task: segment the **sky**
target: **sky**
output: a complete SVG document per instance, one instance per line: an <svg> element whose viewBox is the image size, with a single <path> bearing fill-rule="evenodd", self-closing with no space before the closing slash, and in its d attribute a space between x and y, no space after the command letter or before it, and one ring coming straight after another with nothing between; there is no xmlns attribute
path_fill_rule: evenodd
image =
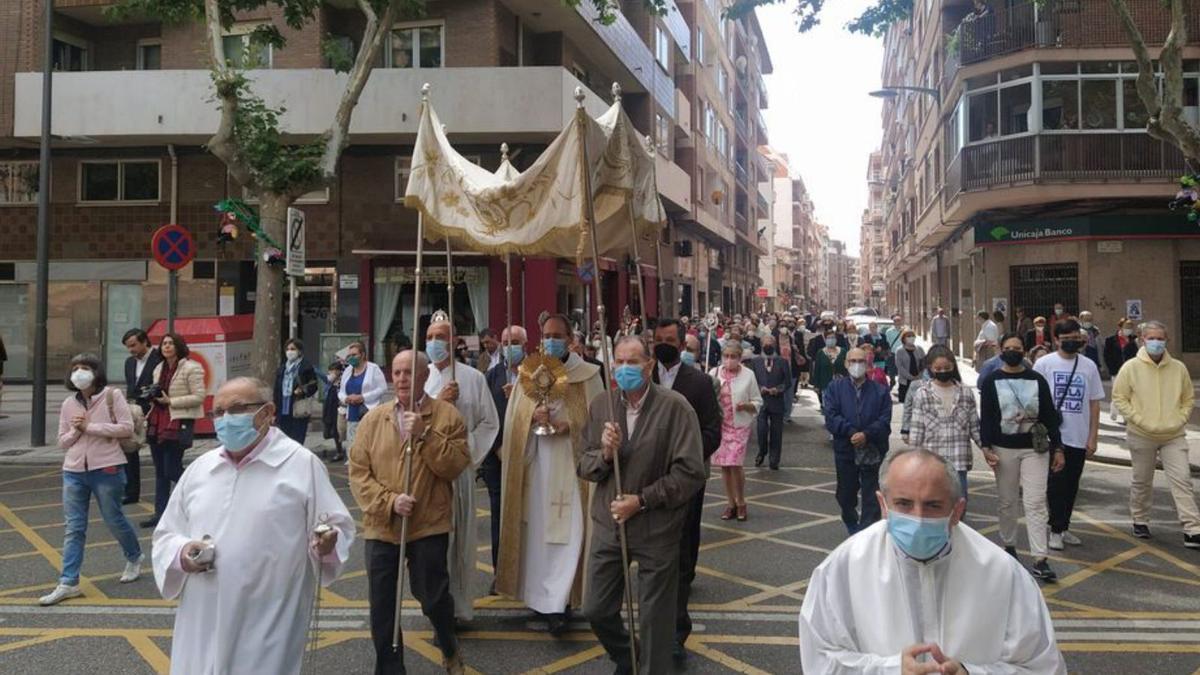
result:
<svg viewBox="0 0 1200 675"><path fill-rule="evenodd" d="M821 24L806 34L797 32L792 0L757 9L775 73L765 76L769 107L764 111L771 147L787 155L794 173L804 180L814 204L817 220L829 226L831 238L846 241L848 254L858 256L861 215L868 202L866 175L869 154L877 148L881 137L881 100L868 96L868 92L879 88L883 48L881 39L848 33L843 26L869 4L869 0L841 0L825 3Z"/></svg>

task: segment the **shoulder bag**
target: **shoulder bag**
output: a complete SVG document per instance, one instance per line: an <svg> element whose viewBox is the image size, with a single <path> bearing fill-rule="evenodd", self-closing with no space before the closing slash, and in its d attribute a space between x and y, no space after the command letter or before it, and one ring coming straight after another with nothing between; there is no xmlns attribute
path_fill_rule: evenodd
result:
<svg viewBox="0 0 1200 675"><path fill-rule="evenodd" d="M140 406L129 406L133 423L133 432L131 436L119 439L119 444L123 452L130 454L137 453L145 442L146 428L145 416ZM110 419L114 424L118 423L115 414L113 399L113 391L110 387L106 392L106 401L109 413Z"/></svg>

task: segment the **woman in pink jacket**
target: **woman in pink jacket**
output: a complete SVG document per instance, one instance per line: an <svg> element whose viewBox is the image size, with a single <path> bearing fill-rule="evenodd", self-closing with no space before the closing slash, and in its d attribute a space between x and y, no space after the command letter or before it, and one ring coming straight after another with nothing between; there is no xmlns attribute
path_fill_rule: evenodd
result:
<svg viewBox="0 0 1200 675"><path fill-rule="evenodd" d="M39 600L42 605L53 605L82 594L79 584L84 552L90 500L94 494L105 523L122 548L126 563L120 582L127 583L139 579L143 554L135 532L122 510L125 482L125 456L119 441L133 435L133 423L129 407L119 387L109 388L101 360L93 354L80 354L71 359L66 387L73 393L62 403L57 443L66 453L63 468L63 500L65 520L63 567L57 588Z"/></svg>

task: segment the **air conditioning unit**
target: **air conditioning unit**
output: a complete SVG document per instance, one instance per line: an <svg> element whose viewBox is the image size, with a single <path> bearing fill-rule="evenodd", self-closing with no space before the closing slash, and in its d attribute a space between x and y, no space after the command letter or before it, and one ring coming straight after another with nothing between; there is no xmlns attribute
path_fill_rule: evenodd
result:
<svg viewBox="0 0 1200 675"><path fill-rule="evenodd" d="M682 240L675 243L675 255L678 257L693 257L693 242L690 240Z"/></svg>

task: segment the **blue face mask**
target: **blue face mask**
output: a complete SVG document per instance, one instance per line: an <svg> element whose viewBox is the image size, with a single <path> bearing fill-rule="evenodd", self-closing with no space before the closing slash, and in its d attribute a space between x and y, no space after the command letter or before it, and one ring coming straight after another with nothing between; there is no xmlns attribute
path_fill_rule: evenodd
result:
<svg viewBox="0 0 1200 675"><path fill-rule="evenodd" d="M426 347L426 354L432 363L440 363L450 356L448 342L438 339L432 339L427 342Z"/></svg>
<svg viewBox="0 0 1200 675"><path fill-rule="evenodd" d="M239 452L251 446L258 439L259 431L254 425L254 419L258 411L254 413L249 413L234 415L227 413L220 417L215 418L214 423L217 439L226 449L232 452Z"/></svg>
<svg viewBox="0 0 1200 675"><path fill-rule="evenodd" d="M1164 354L1166 345L1165 340L1155 339L1146 339L1144 342L1145 348L1148 354L1154 356Z"/></svg>
<svg viewBox="0 0 1200 675"><path fill-rule="evenodd" d="M507 345L504 354L507 361L511 365L518 365L523 361L525 354L523 345Z"/></svg>
<svg viewBox="0 0 1200 675"><path fill-rule="evenodd" d="M929 560L939 553L949 542L949 517L939 518L920 518L899 513L889 508L887 524L889 532L901 550L910 557L919 561Z"/></svg>
<svg viewBox="0 0 1200 675"><path fill-rule="evenodd" d="M688 366L695 367L696 363L696 358L694 354L689 351L685 351L680 353L680 358L683 363Z"/></svg>
<svg viewBox="0 0 1200 675"><path fill-rule="evenodd" d="M567 344L565 339L553 338L544 338L542 341L542 350L549 356L557 358L561 358L566 354L567 348Z"/></svg>
<svg viewBox="0 0 1200 675"><path fill-rule="evenodd" d="M636 390L642 387L645 381L642 368L632 365L626 364L621 365L614 369L614 376L619 388L623 391L627 392Z"/></svg>

